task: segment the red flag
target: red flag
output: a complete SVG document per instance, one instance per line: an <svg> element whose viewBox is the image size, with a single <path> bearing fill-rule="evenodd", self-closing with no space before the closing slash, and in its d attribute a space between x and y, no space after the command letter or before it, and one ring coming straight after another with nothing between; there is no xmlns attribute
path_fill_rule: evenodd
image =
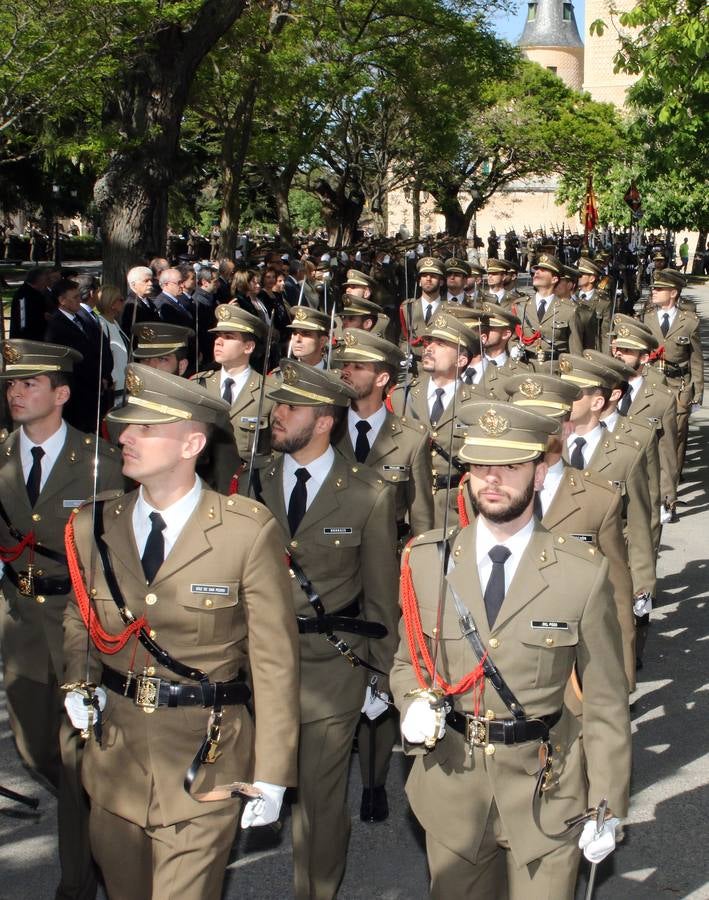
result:
<svg viewBox="0 0 709 900"><path fill-rule="evenodd" d="M593 189L592 176L588 175L585 205L585 220L584 218L585 233L587 234L595 229L598 221L598 213L597 200Z"/></svg>

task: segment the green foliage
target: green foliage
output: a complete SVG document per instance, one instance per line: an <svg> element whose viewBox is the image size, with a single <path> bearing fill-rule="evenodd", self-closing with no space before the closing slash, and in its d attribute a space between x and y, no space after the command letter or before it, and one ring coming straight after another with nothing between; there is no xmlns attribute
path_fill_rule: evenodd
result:
<svg viewBox="0 0 709 900"><path fill-rule="evenodd" d="M299 188L293 188L289 194L289 205L293 224L296 229L300 229L306 232L312 232L321 228L323 224L321 204L313 195Z"/></svg>

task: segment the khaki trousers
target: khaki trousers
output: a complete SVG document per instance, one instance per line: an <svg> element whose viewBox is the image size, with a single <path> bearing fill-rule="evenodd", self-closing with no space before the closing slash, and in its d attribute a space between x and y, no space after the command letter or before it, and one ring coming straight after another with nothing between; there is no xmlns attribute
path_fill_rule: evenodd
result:
<svg viewBox="0 0 709 900"><path fill-rule="evenodd" d="M158 808L150 807L147 827L143 828L94 804L90 816L90 834L92 851L104 877L109 900L219 900L240 813L240 805L235 802L233 810L217 811L169 826L160 825Z"/></svg>
<svg viewBox="0 0 709 900"><path fill-rule="evenodd" d="M493 802L475 864L459 856L427 834L426 841L427 853L431 877L431 896L432 900L515 900L573 900L581 853L577 845L577 838L571 836L568 843L525 866L517 867L513 859L496 806ZM451 814L451 827L455 827L455 813Z"/></svg>
<svg viewBox="0 0 709 900"><path fill-rule="evenodd" d="M387 711L372 722L362 714L358 731L358 749L360 769L363 789L368 789L371 785L375 787L382 787L386 784L393 748L399 736L399 717L396 709L390 706Z"/></svg>
<svg viewBox="0 0 709 900"><path fill-rule="evenodd" d="M359 709L349 713L301 725L299 745L299 773L297 801L292 808L294 883L296 900L333 900L344 874L350 831L350 815L346 803L348 772L353 738L360 718Z"/></svg>

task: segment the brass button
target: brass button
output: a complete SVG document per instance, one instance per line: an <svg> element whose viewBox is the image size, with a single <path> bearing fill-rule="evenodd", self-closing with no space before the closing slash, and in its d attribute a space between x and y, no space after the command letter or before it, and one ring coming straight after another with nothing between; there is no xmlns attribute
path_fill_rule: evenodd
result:
<svg viewBox="0 0 709 900"><path fill-rule="evenodd" d="M491 710L487 710L486 709L485 718L489 720L493 720L497 717L496 716L495 712Z"/></svg>
<svg viewBox="0 0 709 900"><path fill-rule="evenodd" d="M204 602L206 607L211 608L213 605L213 600L209 597L207 597Z"/></svg>
<svg viewBox="0 0 709 900"><path fill-rule="evenodd" d="M431 436L434 438L437 438L438 436L438 435L437 431L433 431Z"/></svg>
<svg viewBox="0 0 709 900"><path fill-rule="evenodd" d="M42 595L37 595L35 599L37 603L41 604L45 603L46 598Z"/></svg>
<svg viewBox="0 0 709 900"><path fill-rule="evenodd" d="M555 752L559 753L562 749L562 747L560 744L556 744L554 750L555 748Z"/></svg>
<svg viewBox="0 0 709 900"><path fill-rule="evenodd" d="M38 513L33 513L32 516L32 521L37 522L41 521L41 515Z"/></svg>
<svg viewBox="0 0 709 900"><path fill-rule="evenodd" d="M552 646L554 643L554 639L551 637L546 637L545 640L545 644L548 646Z"/></svg>
<svg viewBox="0 0 709 900"><path fill-rule="evenodd" d="M157 632L154 630L152 628L149 632L149 637L152 639L156 639L157 635Z"/></svg>
<svg viewBox="0 0 709 900"><path fill-rule="evenodd" d="M392 481L397 481L398 479L398 475L392 475Z"/></svg>
<svg viewBox="0 0 709 900"><path fill-rule="evenodd" d="M292 540L290 543L290 547L295 549L296 548L298 547L298 543L297 540Z"/></svg>
<svg viewBox="0 0 709 900"><path fill-rule="evenodd" d="M334 542L335 546L339 546L340 544L340 540L338 539L337 538Z"/></svg>
<svg viewBox="0 0 709 900"><path fill-rule="evenodd" d="M146 674L151 677L155 676L156 670L154 666L149 666L146 670Z"/></svg>
<svg viewBox="0 0 709 900"><path fill-rule="evenodd" d="M143 711L147 714L151 714L155 712L155 709L152 707L143 707Z"/></svg>
<svg viewBox="0 0 709 900"><path fill-rule="evenodd" d="M145 598L146 605L154 605L158 600L158 596L154 593L148 593Z"/></svg>
<svg viewBox="0 0 709 900"><path fill-rule="evenodd" d="M495 745L493 744L487 744L484 751L486 755L492 757L495 753Z"/></svg>
<svg viewBox="0 0 709 900"><path fill-rule="evenodd" d="M493 649L497 649L499 646L499 640L495 638L491 638L489 642L489 646Z"/></svg>

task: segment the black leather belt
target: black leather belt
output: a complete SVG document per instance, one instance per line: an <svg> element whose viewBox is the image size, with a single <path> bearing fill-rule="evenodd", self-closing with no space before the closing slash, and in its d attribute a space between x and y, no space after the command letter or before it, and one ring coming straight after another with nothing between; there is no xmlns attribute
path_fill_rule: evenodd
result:
<svg viewBox="0 0 709 900"><path fill-rule="evenodd" d="M145 675L125 675L104 665L101 684L112 691L132 699L136 705L147 708L187 706L207 707L245 704L250 698L251 692L247 684L240 680L225 682L204 682L192 684L175 682Z"/></svg>
<svg viewBox="0 0 709 900"><path fill-rule="evenodd" d="M386 629L382 634L383 625L356 618L360 613L360 606L359 599L355 599L352 603L342 609L319 616L296 616L299 634L327 634L336 630L361 635L372 638L380 638L385 636Z"/></svg>
<svg viewBox="0 0 709 900"><path fill-rule="evenodd" d="M6 564L4 573L22 596L48 596L69 594L71 588L71 581L69 577L31 576L25 571L17 572L8 564Z"/></svg>
<svg viewBox="0 0 709 900"><path fill-rule="evenodd" d="M676 364L665 360L665 374L671 377L682 377L689 373L689 363L681 364Z"/></svg>
<svg viewBox="0 0 709 900"><path fill-rule="evenodd" d="M538 740L547 741L549 737L549 731L561 719L561 711L554 714L535 718L496 720L453 711L446 716L446 723L456 731L464 736L467 742L477 746L483 746L489 743L499 743L509 745Z"/></svg>
<svg viewBox="0 0 709 900"><path fill-rule="evenodd" d="M446 489L449 485L449 479L447 475L436 475L433 479L433 487L437 490ZM458 473L450 475L450 488L457 487L460 483L462 477L462 473Z"/></svg>

